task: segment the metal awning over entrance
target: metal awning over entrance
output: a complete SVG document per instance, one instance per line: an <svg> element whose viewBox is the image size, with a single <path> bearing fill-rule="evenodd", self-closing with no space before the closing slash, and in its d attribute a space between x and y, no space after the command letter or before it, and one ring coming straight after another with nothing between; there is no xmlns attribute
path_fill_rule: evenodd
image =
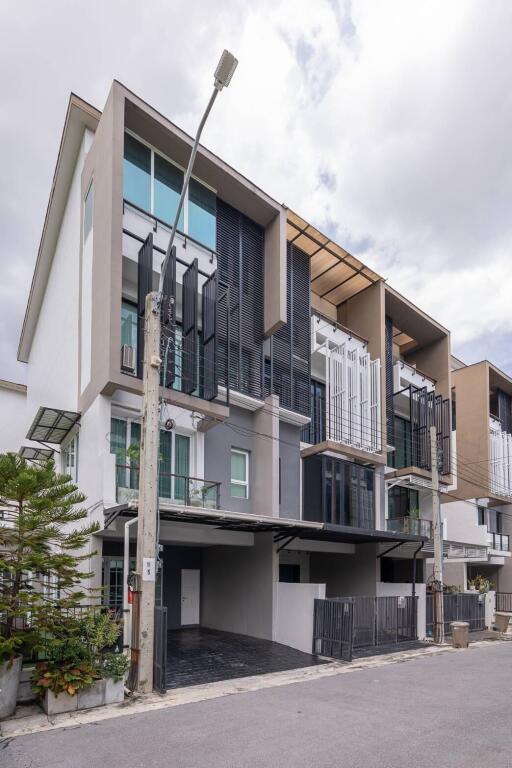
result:
<svg viewBox="0 0 512 768"><path fill-rule="evenodd" d="M28 446L22 446L19 452L20 456L30 461L44 461L53 457L54 452L52 448L39 448Z"/></svg>
<svg viewBox="0 0 512 768"><path fill-rule="evenodd" d="M269 532L274 533L276 542L297 539L302 539L356 544L371 543L386 543L390 544L412 543L418 545L424 541L423 537L394 532L359 528L307 521L260 516L244 513L169 505L169 507L160 509L160 521L165 522L186 522L213 526L220 529L254 533ZM110 514L106 520L109 526L118 515L133 516L137 514L137 505L120 508L115 517Z"/></svg>
<svg viewBox="0 0 512 768"><path fill-rule="evenodd" d="M80 414L75 412L45 407L40 407L30 427L26 437L37 442L56 444L61 444L71 430L78 422L80 418Z"/></svg>

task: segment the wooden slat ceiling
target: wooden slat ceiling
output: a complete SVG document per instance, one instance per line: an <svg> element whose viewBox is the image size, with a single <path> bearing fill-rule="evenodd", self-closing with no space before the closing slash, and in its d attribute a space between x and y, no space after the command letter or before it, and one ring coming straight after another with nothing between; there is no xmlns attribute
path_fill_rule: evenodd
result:
<svg viewBox="0 0 512 768"><path fill-rule="evenodd" d="M366 288L382 279L379 275L288 208L287 213L287 239L311 257L311 288L314 293L336 305L340 304Z"/></svg>

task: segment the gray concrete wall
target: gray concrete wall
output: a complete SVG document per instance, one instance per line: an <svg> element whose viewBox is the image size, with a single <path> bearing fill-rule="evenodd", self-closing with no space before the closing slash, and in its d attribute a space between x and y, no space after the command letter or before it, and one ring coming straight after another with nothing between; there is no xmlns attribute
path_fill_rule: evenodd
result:
<svg viewBox="0 0 512 768"><path fill-rule="evenodd" d="M252 512L253 470L254 435L252 431L254 427L253 413L231 405L230 416L226 423L218 424L212 429L205 433L204 446L204 463L205 477L210 480L221 482L220 497L220 507L227 510L248 513ZM232 448L237 448L250 451L249 464L249 500L231 497L230 492L230 475L231 471L230 452ZM237 427L246 428L248 432L235 431Z"/></svg>
<svg viewBox="0 0 512 768"><path fill-rule="evenodd" d="M300 481L300 428L281 421L279 429L279 456L281 463L281 502L279 506L279 516L287 518L300 519L300 496L301 492Z"/></svg>
<svg viewBox="0 0 512 768"><path fill-rule="evenodd" d="M163 556L162 597L163 604L168 610L168 629L178 629L181 625L181 569L201 569L201 559L202 549L193 547L164 546Z"/></svg>
<svg viewBox="0 0 512 768"><path fill-rule="evenodd" d="M377 581L379 581L379 562L376 557L377 553L376 545L370 544L357 545L355 555L347 555L328 553L320 553L310 552L310 583L326 583L326 597L359 596L376 596Z"/></svg>
<svg viewBox="0 0 512 768"><path fill-rule="evenodd" d="M272 618L274 563L274 547L271 533L262 533L255 536L255 543L253 547L209 547L204 549L202 563L202 580L201 625L209 628L237 633L272 640Z"/></svg>

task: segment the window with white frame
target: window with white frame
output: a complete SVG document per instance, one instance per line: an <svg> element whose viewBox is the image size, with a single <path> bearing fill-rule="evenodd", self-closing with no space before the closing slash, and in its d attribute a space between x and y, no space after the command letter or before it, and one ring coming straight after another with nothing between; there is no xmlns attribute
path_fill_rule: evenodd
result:
<svg viewBox="0 0 512 768"><path fill-rule="evenodd" d="M61 465L63 474L69 475L73 483L77 483L78 449L78 435L74 435L61 449Z"/></svg>
<svg viewBox="0 0 512 768"><path fill-rule="evenodd" d="M161 430L160 436L159 497L179 501L185 501L188 480L190 473L191 436L177 432ZM118 488L124 488L137 489L139 481L139 463L140 423L136 421L112 417L111 424L110 452L116 455L116 480Z"/></svg>
<svg viewBox="0 0 512 768"><path fill-rule="evenodd" d="M249 452L238 449L231 449L231 468L230 491L232 497L247 499L249 498Z"/></svg>
<svg viewBox="0 0 512 768"><path fill-rule="evenodd" d="M84 202L83 236L83 242L85 243L92 229L93 225L93 183L91 180L91 183L86 194Z"/></svg>
<svg viewBox="0 0 512 768"><path fill-rule="evenodd" d="M152 214L170 226L174 221L183 184L184 170L129 133L125 133L124 142L124 169L123 196L127 201ZM216 248L216 192L195 179L191 178L178 224L178 229L212 250Z"/></svg>

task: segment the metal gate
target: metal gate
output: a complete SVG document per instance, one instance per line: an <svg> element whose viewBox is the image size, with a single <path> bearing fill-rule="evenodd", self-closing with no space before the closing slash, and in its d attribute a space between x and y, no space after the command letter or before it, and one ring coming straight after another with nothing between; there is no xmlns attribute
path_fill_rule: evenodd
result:
<svg viewBox="0 0 512 768"><path fill-rule="evenodd" d="M153 685L154 689L161 693L165 693L167 689L166 681L167 673L167 606L155 606L154 646L153 675Z"/></svg>
<svg viewBox="0 0 512 768"><path fill-rule="evenodd" d="M314 599L313 641L313 653L342 659L346 661L352 661L353 619L353 603L351 598L339 598L335 599Z"/></svg>
<svg viewBox="0 0 512 768"><path fill-rule="evenodd" d="M485 595L461 593L447 594L443 594L444 612L444 635L451 635L451 630L450 623L456 621L464 621L469 623L469 631L485 630ZM426 630L427 636L433 636L434 614L434 595L428 592L426 603Z"/></svg>
<svg viewBox="0 0 512 768"><path fill-rule="evenodd" d="M407 596L387 596L383 597L353 597L354 605L353 632L353 645L354 649L412 641L417 639L416 613L417 607L417 597Z"/></svg>

